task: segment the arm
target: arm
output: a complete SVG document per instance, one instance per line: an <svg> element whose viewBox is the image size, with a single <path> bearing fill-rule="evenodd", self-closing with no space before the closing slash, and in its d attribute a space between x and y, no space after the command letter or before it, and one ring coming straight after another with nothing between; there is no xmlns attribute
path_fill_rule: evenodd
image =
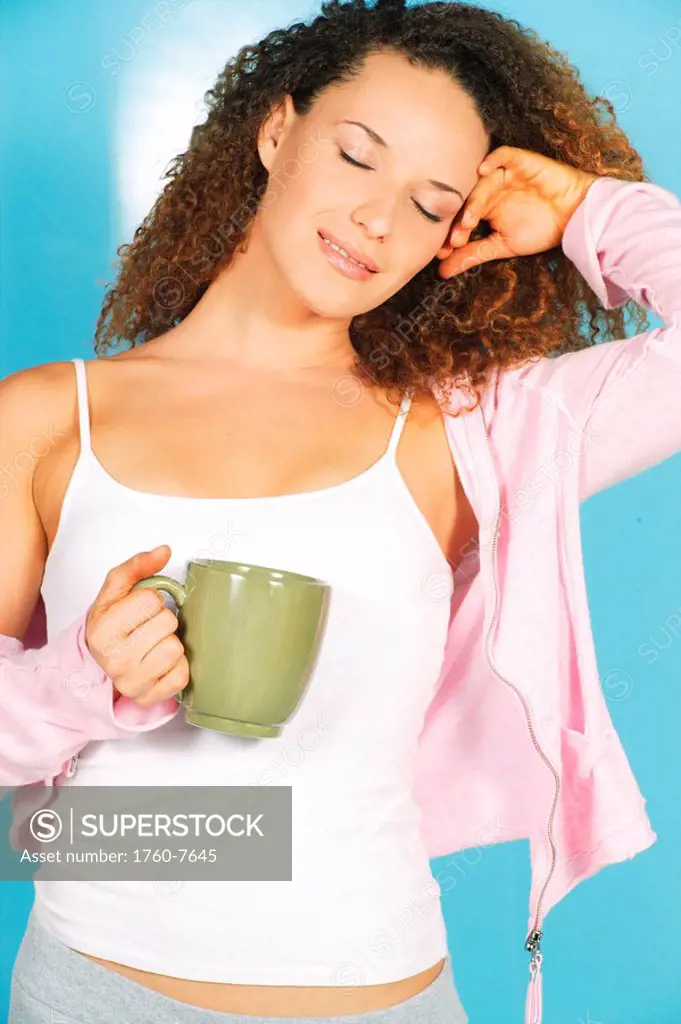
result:
<svg viewBox="0 0 681 1024"><path fill-rule="evenodd" d="M0 467L18 467L0 478L0 556L3 584L0 596L0 786L16 786L57 776L69 759L81 750L89 741L121 737L155 728L172 718L180 708L173 699L143 708L125 696L115 701L113 682L92 657L85 640L86 609L81 617L43 647L26 650L19 637L24 636L38 599L46 557L46 539L33 499L33 460L17 459L18 454L32 452L31 442L42 426L37 416L54 412L44 367L18 372L0 382Z"/></svg>
<svg viewBox="0 0 681 1024"><path fill-rule="evenodd" d="M172 698L149 707L142 707L120 694L115 701L112 679L95 662L85 643L85 613L53 640L38 650L25 650L19 640L5 634L0 635L0 786L15 786L54 777L62 771L65 763L93 740L130 738L131 734L154 729L173 718L180 706Z"/></svg>
<svg viewBox="0 0 681 1024"><path fill-rule="evenodd" d="M603 178L593 184L567 224L561 246L605 306L612 308L632 298L660 317L665 326L625 339L603 343L554 358L545 358L520 371L516 379L521 385L541 388L570 415L578 431L587 431L588 442L583 447L581 486L582 500L681 451L681 204L674 194L656 185Z"/></svg>

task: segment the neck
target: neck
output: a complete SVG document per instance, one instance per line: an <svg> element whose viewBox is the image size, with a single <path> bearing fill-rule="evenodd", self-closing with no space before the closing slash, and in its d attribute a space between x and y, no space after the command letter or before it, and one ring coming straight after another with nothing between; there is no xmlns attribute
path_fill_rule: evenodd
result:
<svg viewBox="0 0 681 1024"><path fill-rule="evenodd" d="M229 265L218 273L195 306L180 324L171 331L175 339L194 358L231 362L243 368L291 376L321 373L350 372L355 356L349 333L349 320L322 317L306 306L285 282L254 222L246 251L235 253Z"/></svg>

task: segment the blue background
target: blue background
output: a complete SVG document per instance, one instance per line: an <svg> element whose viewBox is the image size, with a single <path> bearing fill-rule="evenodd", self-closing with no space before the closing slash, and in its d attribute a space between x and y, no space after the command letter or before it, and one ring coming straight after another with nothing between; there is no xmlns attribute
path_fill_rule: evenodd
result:
<svg viewBox="0 0 681 1024"><path fill-rule="evenodd" d="M176 8L161 31L149 27L155 0L118 0L113 4L11 0L2 7L0 122L3 156L0 170L2 298L0 309L0 377L31 364L94 356L91 338L102 295L102 278L111 279L116 245L130 238L132 222L154 198L132 210L121 181L121 113L163 72L173 79L172 49L199 60L201 40L213 46L195 103L222 62L245 42L318 9L298 0L198 0ZM546 1024L677 1024L681 1018L681 819L678 812L678 785L681 774L681 630L673 616L681 617L681 455L588 500L582 514L587 582L602 683L615 722L644 795L659 842L632 861L611 867L579 886L548 915L544 943ZM681 10L677 0L603 0L555 5L533 0L512 0L499 9L536 29L578 65L589 88L611 98L653 181L681 195L681 137L678 98L681 94ZM433 873L443 879L443 900L457 984L472 1024L505 1024L522 1019L528 960L523 948L529 888L528 845L515 842L433 860ZM33 897L32 883L0 883L0 1024L6 1020L11 971ZM221 60L216 59L215 39L221 40Z"/></svg>

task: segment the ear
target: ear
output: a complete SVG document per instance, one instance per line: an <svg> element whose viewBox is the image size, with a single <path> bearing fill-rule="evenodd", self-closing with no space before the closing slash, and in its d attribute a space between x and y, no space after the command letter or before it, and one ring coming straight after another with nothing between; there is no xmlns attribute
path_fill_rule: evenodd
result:
<svg viewBox="0 0 681 1024"><path fill-rule="evenodd" d="M297 116L295 110L291 94L286 94L283 99L275 104L263 120L258 131L257 146L260 157L265 168L269 171L275 158L276 152Z"/></svg>

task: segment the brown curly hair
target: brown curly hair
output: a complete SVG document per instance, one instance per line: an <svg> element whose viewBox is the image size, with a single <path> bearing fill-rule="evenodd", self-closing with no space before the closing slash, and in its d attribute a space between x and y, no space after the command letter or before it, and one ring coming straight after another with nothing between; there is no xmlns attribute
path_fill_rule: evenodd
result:
<svg viewBox="0 0 681 1024"><path fill-rule="evenodd" d="M95 331L95 350L99 356L117 338L140 344L169 330L190 312L217 273L242 246L268 180L255 143L259 127L273 105L290 92L298 115L307 113L322 90L357 74L369 53L397 51L419 66L445 70L472 97L491 138L491 150L502 144L532 150L586 171L631 180L646 180L640 157L616 122L613 106L605 97L590 97L568 58L514 20L463 2L427 2L407 7L402 0L326 0L314 20L270 32L261 42L243 47L219 75L214 87L204 95L209 110L204 122L194 128L188 149L171 160L163 191L129 243L117 248L121 264L117 283L106 293ZM437 257L381 306L353 318L349 328L357 375L366 383L399 393L406 388L431 395L436 384L447 398L450 386L466 382L477 403L491 372L543 356L559 354L625 334L625 314L629 314L639 330L648 325L645 311L632 302L613 310L605 309L560 247L538 254L488 262L447 280L439 278ZM483 220L471 237L482 238L491 230Z"/></svg>

